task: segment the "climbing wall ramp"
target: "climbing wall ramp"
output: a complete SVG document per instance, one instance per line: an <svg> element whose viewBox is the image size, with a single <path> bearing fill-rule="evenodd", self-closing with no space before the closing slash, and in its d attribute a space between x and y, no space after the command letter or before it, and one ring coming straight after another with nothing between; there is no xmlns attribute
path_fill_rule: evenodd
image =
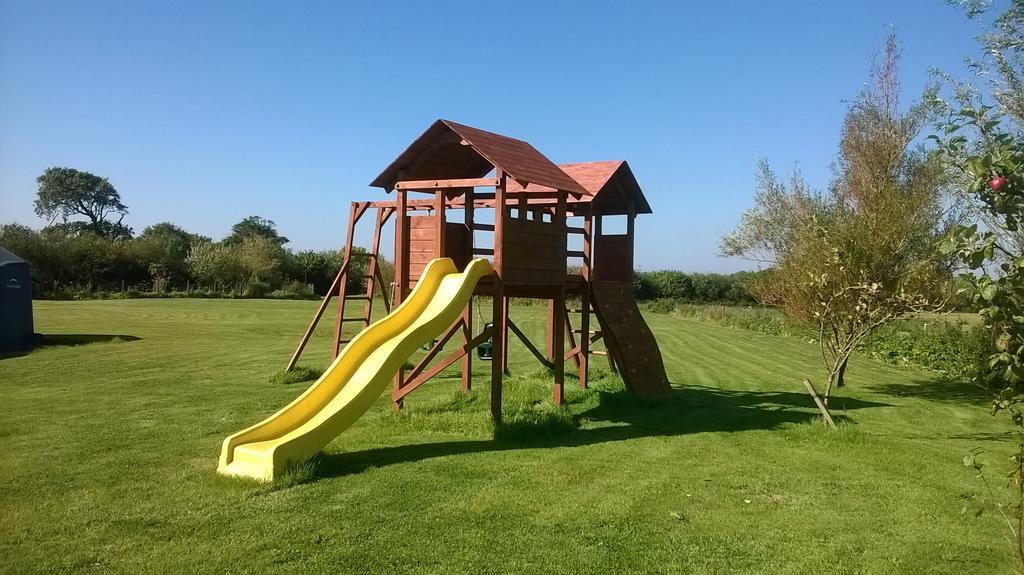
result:
<svg viewBox="0 0 1024 575"><path fill-rule="evenodd" d="M671 391L660 350L652 332L642 316L633 295L632 283L621 281L593 281L591 285L592 305L600 323L605 342L622 375L626 388L632 393L651 396L668 395Z"/></svg>

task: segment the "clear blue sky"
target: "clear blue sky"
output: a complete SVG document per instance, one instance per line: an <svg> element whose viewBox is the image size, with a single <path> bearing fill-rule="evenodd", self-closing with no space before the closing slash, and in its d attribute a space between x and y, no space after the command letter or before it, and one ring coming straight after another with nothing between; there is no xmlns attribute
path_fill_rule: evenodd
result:
<svg viewBox="0 0 1024 575"><path fill-rule="evenodd" d="M239 219L254 214L274 219L296 249L340 247L349 201L385 198L366 184L435 119L442 117L527 140L556 162L627 158L656 211L638 221L637 265L642 269L672 268L693 271L732 271L746 264L717 257L718 241L751 202L756 161L766 157L782 173L798 165L813 185L827 184L845 104L861 87L891 25L903 43L902 81L907 93L919 92L933 66L962 75L964 57L977 56L977 26L940 0L649 2L65 2L0 0L0 220L43 226L32 212L36 178L47 166L64 165L109 177L131 209L126 222L138 231L154 222L169 221L218 239Z"/></svg>

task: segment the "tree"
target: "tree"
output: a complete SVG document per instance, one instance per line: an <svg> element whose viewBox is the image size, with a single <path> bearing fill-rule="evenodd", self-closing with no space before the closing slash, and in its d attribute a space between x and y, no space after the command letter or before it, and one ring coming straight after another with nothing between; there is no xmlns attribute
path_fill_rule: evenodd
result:
<svg viewBox="0 0 1024 575"><path fill-rule="evenodd" d="M227 244L231 249L241 268L247 276L247 283L260 282L274 283L280 279L279 274L285 255L284 249L272 239L263 236L252 235L244 237L237 245Z"/></svg>
<svg viewBox="0 0 1024 575"><path fill-rule="evenodd" d="M239 283L245 279L246 272L239 263L231 247L221 243L200 243L192 246L186 259L190 273L200 281L216 289L221 286L227 286Z"/></svg>
<svg viewBox="0 0 1024 575"><path fill-rule="evenodd" d="M169 222L162 222L146 227L134 241L137 258L146 265L154 284L166 288L175 285L182 285L187 281L189 274L186 259L192 246L197 244L210 242L210 238L191 233Z"/></svg>
<svg viewBox="0 0 1024 575"><path fill-rule="evenodd" d="M934 246L948 228L942 204L948 177L935 151L912 146L917 136L930 119L929 96L901 113L896 71L899 53L895 37L890 34L880 64L873 69L870 85L851 103L844 122L833 180L826 193L812 191L796 172L788 186L776 177L767 163L761 162L754 208L745 213L737 229L722 240L722 253L767 263L771 267L752 281L753 295L764 304L778 306L792 321L815 329L828 379L824 394L825 405L834 389L843 385L849 359L861 342L876 329L894 320L941 308L947 296L942 288L950 278L949 259L938 256Z"/></svg>
<svg viewBox="0 0 1024 575"><path fill-rule="evenodd" d="M262 237L268 239L277 245L282 246L290 241L289 239L278 234L275 223L271 220L256 216L249 216L234 225L230 234L224 238L223 243L230 245L240 244L245 238L253 236Z"/></svg>
<svg viewBox="0 0 1024 575"><path fill-rule="evenodd" d="M1011 441L1015 443L1007 474L1014 501L1009 505L996 502L997 496L984 473L978 449L965 457L964 464L973 469L984 483L994 506L1005 523L1012 538L1017 569L1024 572L1024 128L1024 0L1014 0L1008 10L996 17L989 32L979 37L987 59L973 63L979 77L987 79L994 106L984 105L977 89L970 85L958 84L955 95L960 108L952 110L939 140L951 165L959 170L965 197L974 209L977 222L955 228L940 246L942 251L956 255L967 270L961 278L969 287L966 291L992 336L993 352L980 367L977 381L993 392L992 414L1006 414L1014 427ZM990 6L986 1L959 2L967 6L969 17L976 17Z"/></svg>
<svg viewBox="0 0 1024 575"><path fill-rule="evenodd" d="M38 192L35 204L35 214L47 218L52 226L59 217L63 225L74 231L79 232L88 230L102 237L119 238L130 238L132 230L121 222L129 210L122 202L119 194L112 184L106 179L87 172L65 167L52 167L47 169L37 178ZM75 216L85 217L88 222L70 221ZM109 220L115 215L119 216L116 221Z"/></svg>

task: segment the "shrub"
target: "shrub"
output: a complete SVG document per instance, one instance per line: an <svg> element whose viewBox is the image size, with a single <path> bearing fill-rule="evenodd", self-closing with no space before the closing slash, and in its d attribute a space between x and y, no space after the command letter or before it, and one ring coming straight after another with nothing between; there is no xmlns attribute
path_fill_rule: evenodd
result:
<svg viewBox="0 0 1024 575"><path fill-rule="evenodd" d="M271 287L269 283L260 280L256 280L249 283L244 292L244 297L251 298L265 298L271 291Z"/></svg>
<svg viewBox="0 0 1024 575"><path fill-rule="evenodd" d="M864 350L874 357L891 363L916 365L954 377L969 379L975 377L985 358L994 352L992 337L982 325L968 325L963 322L949 322L940 320L933 322L916 321L894 324L885 328L872 336L863 346Z"/></svg>

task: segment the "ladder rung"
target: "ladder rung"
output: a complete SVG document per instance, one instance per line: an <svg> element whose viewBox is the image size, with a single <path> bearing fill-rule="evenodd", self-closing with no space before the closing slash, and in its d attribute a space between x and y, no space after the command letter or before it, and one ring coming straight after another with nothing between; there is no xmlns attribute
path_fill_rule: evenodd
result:
<svg viewBox="0 0 1024 575"><path fill-rule="evenodd" d="M482 255L494 255L494 250L491 248L473 248L473 254Z"/></svg>
<svg viewBox="0 0 1024 575"><path fill-rule="evenodd" d="M585 252L581 251L567 251L566 253L566 257L569 258L574 258L572 257L581 258L586 258L586 256Z"/></svg>
<svg viewBox="0 0 1024 575"><path fill-rule="evenodd" d="M353 321L366 322L367 320L368 319L362 317L358 317L358 318L353 317L351 318L341 318L341 322L343 323L348 322L355 322Z"/></svg>
<svg viewBox="0 0 1024 575"><path fill-rule="evenodd" d="M588 330L590 335L594 335L602 333L600 330ZM572 329L573 333L582 333L582 329Z"/></svg>
<svg viewBox="0 0 1024 575"><path fill-rule="evenodd" d="M474 230L485 231L494 231L495 228L493 224L475 223L474 222L473 227Z"/></svg>
<svg viewBox="0 0 1024 575"><path fill-rule="evenodd" d="M346 295L345 298L347 300L368 300L369 298L368 296L364 295Z"/></svg>
<svg viewBox="0 0 1024 575"><path fill-rule="evenodd" d="M567 226L565 230L569 233L582 234L586 234L586 232L585 228L581 227Z"/></svg>
<svg viewBox="0 0 1024 575"><path fill-rule="evenodd" d="M607 351L603 350L591 350L589 353L593 355L608 355Z"/></svg>

